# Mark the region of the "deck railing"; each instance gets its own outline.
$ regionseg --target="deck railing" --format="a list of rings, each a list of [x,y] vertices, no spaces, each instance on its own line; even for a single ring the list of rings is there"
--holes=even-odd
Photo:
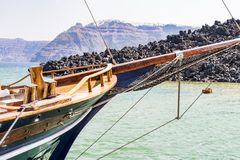
[[[87,83],[89,93],[90,92],[92,92],[93,87],[91,82],[93,81],[91,80],[99,80],[102,88],[103,86],[104,88],[104,84],[107,80],[107,82],[111,82],[112,74],[112,64],[107,64],[107,67],[104,68],[98,72],[94,73],[90,75],[86,76],[69,91],[65,94],[68,96],[70,96],[77,92],[83,85]],[[32,88],[31,90],[31,94],[29,94],[30,92],[28,92],[30,88],[29,87],[29,86],[21,85],[23,86],[11,86],[11,84],[7,86],[3,86],[9,89],[24,89],[25,91],[23,96],[23,102],[21,103],[25,104],[28,103],[29,98],[30,97],[32,102],[33,100],[34,102],[36,95],[36,88],[35,88],[35,92],[32,92]],[[20,106],[14,106],[0,105],[0,109],[1,108],[8,110],[17,110],[21,108]],[[13,83],[16,84],[16,82],[19,82],[19,80]],[[30,87],[35,87],[37,86],[35,85],[33,86]],[[26,78],[25,76],[24,78]],[[26,98],[27,96],[28,98]]]
[[[68,71],[72,74],[76,73],[73,71],[81,70],[85,70],[83,69],[87,70],[91,70],[96,68],[100,68],[106,66],[106,64],[100,64],[98,65],[92,65],[82,66],[70,68],[66,68],[55,70],[45,71],[44,70],[43,75],[50,75],[52,79],[53,78],[54,78],[57,72],[58,73],[64,72]]]
[[[91,83],[92,79],[96,78],[100,78],[100,82],[102,87],[104,86],[104,75],[107,75],[107,81],[109,82],[111,81],[112,73],[112,64],[107,64],[107,67],[100,71],[84,77],[81,81],[72,88],[67,94],[67,95],[71,95],[78,91],[85,83],[88,83],[88,91],[91,92],[92,92],[92,85]]]
[[[51,75],[51,78],[54,78],[56,74],[57,73],[61,72],[70,71],[72,75],[73,74],[75,73],[74,71],[82,69],[91,70],[91,69],[100,68],[106,66],[106,64],[100,64],[98,65],[92,65],[82,66],[70,68],[65,68],[57,70],[44,71],[43,74],[44,75]],[[13,89],[19,88],[23,88],[24,86],[25,85],[19,86],[11,87],[21,82],[30,76],[30,74],[28,74],[24,76],[18,80],[10,84],[0,86],[3,88],[1,89],[10,88],[15,88]]]

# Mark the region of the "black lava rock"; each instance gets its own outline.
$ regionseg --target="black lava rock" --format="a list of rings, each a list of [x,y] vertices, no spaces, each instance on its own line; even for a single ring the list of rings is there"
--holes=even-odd
[[[151,42],[145,45],[139,44],[138,47],[130,47],[126,46],[120,50],[110,49],[116,62],[118,63],[122,63],[153,56],[164,54],[171,52],[175,50],[182,50],[195,47],[214,43],[239,37],[240,33],[235,23],[232,19],[230,19],[223,23],[219,21],[215,21],[214,25],[211,26],[207,25],[203,25],[202,28],[198,29],[194,31],[189,30],[187,31],[180,31],[178,35],[171,35],[167,36],[166,40],[163,40]],[[183,78],[184,80],[195,81],[208,81],[231,82],[240,82],[240,46],[238,46],[233,49],[228,50],[224,55],[215,57],[212,59],[204,61],[197,65],[193,67],[187,69],[182,72]],[[58,61],[49,61],[45,63],[42,63],[44,71],[73,67],[83,66],[87,65],[96,64],[110,63],[111,59],[109,55],[107,49],[103,52],[99,53],[94,52],[90,53],[83,53],[83,55],[72,55],[68,57],[63,57]],[[240,24],[240,19],[236,22]],[[172,77],[171,80],[175,80]]]

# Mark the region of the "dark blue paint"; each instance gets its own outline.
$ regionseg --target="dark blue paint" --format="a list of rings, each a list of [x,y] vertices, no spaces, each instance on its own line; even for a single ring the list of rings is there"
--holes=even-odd
[[[77,125],[74,128],[67,132],[59,138],[60,141],[58,145],[52,154],[50,158],[50,160],[64,160],[68,153],[72,145],[77,137],[81,131],[86,125],[95,115],[104,105],[97,107],[92,109],[88,115]]]
[[[124,73],[122,73],[118,75],[117,74],[118,81],[116,85],[116,87],[123,88],[127,88],[129,85],[130,84],[136,80],[138,78],[146,73],[150,71],[154,68],[154,66],[151,66],[147,67],[140,69]]]

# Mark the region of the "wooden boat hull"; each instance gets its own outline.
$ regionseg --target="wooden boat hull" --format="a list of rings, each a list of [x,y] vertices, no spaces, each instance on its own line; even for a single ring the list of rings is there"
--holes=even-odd
[[[69,140],[74,141],[78,134],[91,118],[95,115],[96,111],[102,107],[99,107],[92,109],[92,105],[99,101],[104,94],[98,96],[76,104],[69,106],[63,107],[61,116],[63,117],[67,114],[69,110],[70,110],[79,114],[74,115],[70,118],[66,118],[63,122],[56,124],[58,125],[49,129],[45,129],[45,132],[42,132],[29,137],[28,138],[26,133],[22,133],[21,136],[27,137],[17,141],[13,143],[11,142],[0,150],[0,159],[32,159],[43,156],[48,156],[47,159],[60,159],[65,157],[68,151],[66,149],[71,147],[72,143],[68,143]],[[43,118],[38,121],[40,122],[44,122],[44,119],[49,119],[45,117],[47,117],[57,113],[52,111],[50,112],[42,113]],[[18,125],[21,125],[21,119],[15,129],[14,134],[19,133],[23,129]],[[64,147],[65,156],[63,157],[61,152],[61,156],[57,155],[56,153],[60,154],[59,150]],[[43,126],[39,123],[41,125],[35,125],[36,128]],[[29,117],[30,121],[34,117]],[[22,123],[23,128],[26,125]],[[11,135],[8,139],[12,139]],[[39,129],[44,130],[44,127]],[[29,121],[25,119],[24,119],[24,121]],[[4,123],[3,126],[7,126]],[[67,148],[66,145],[70,145]]]

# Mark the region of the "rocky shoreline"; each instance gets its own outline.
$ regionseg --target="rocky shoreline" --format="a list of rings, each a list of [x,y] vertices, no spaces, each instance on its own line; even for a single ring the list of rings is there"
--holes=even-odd
[[[145,45],[141,45],[141,44],[137,47],[125,47],[120,50],[112,49],[111,50],[114,58],[117,63],[122,63],[154,56],[168,53],[177,50],[183,50],[195,47],[214,43],[239,37],[240,33],[232,19],[230,19],[223,23],[219,21],[215,21],[214,25],[211,26],[207,25],[202,26],[201,28],[194,31],[189,30],[185,31],[181,31],[176,35],[171,35],[167,36],[166,40],[163,40],[151,42]],[[232,49],[230,49],[223,54],[215,57],[209,60],[204,61],[199,64],[187,69],[182,72],[182,79],[188,81],[208,81],[231,82],[240,82],[240,46],[237,46]],[[98,53],[96,52],[88,53],[84,53],[82,56],[78,55],[74,55],[67,57],[63,57],[58,61],[49,61],[43,64],[44,71],[60,69],[65,68],[82,66],[95,64],[110,63],[111,61],[110,57],[106,51]],[[237,20],[237,23],[240,24],[240,20]]]

